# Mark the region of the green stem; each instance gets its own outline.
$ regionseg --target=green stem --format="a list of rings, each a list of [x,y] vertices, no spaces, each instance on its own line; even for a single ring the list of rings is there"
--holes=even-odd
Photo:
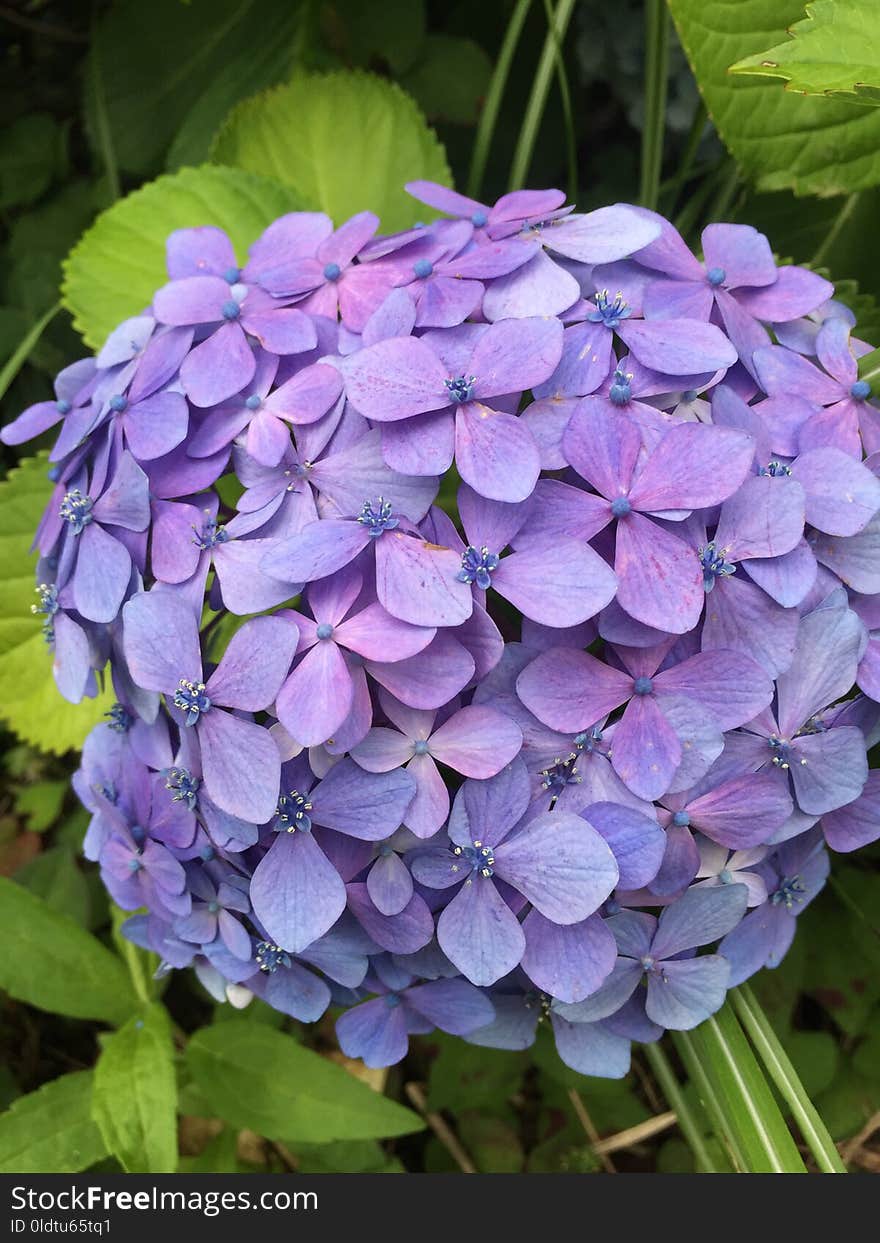
[[[821,1118],[806,1093],[799,1077],[750,987],[744,984],[731,991],[730,996],[738,1016],[773,1081],[788,1105],[804,1139],[823,1173],[847,1173],[846,1168]]]
[[[698,1171],[705,1173],[716,1173],[720,1172],[712,1157],[698,1123],[688,1104],[668,1059],[662,1048],[657,1044],[645,1045],[644,1051],[660,1087],[671,1109],[676,1113],[679,1129],[692,1151]]]
[[[120,197],[121,189],[117,164],[113,144],[101,70],[100,45],[97,29],[97,22],[93,22],[87,64],[87,73],[89,85],[93,96],[96,137],[103,161],[111,200],[114,201]]]
[[[860,199],[860,194],[856,192],[847,196],[840,210],[816,251],[811,261],[811,266],[815,267],[820,265],[825,259],[845,226],[848,222]]]
[[[694,172],[694,162],[708,119],[708,113],[704,101],[700,98],[695,111],[679,166],[666,191],[666,214],[671,215],[677,205],[682,189]]]
[[[721,1100],[706,1072],[690,1033],[686,1032],[673,1033],[673,1040],[690,1078],[712,1123],[715,1134],[727,1151],[732,1167],[739,1172],[746,1172],[748,1167],[735,1135],[727,1124],[726,1114]]]
[[[518,0],[510,19],[492,76],[475,138],[467,186],[467,194],[474,199],[479,197],[489,153],[505,88],[518,42],[530,7],[531,0]]]
[[[640,201],[643,206],[656,209],[662,165],[668,71],[669,19],[665,0],[646,0],[645,17],[646,50],[645,67],[645,116],[642,134],[640,192]]]
[[[7,360],[0,371],[0,400],[4,396],[20,370],[25,363],[48,325],[61,309],[61,303],[57,302],[30,328],[14,352]]]
[[[722,165],[705,175],[694,190],[686,200],[680,211],[674,219],[674,226],[686,241],[687,236],[696,226],[698,220],[702,218],[703,210],[713,191],[719,182],[724,170]]]
[[[726,169],[717,194],[708,212],[708,222],[716,222],[723,219],[727,214],[736,193],[740,178],[739,169],[735,161],[731,160]]]
[[[577,144],[570,91],[561,44],[554,38],[555,55],[558,85],[563,111],[565,129],[568,172],[568,197],[570,201],[576,201],[578,194],[578,177]],[[552,0],[544,0],[549,30],[555,34],[553,16]]]
[[[558,48],[562,45],[576,0],[558,0],[553,21],[549,28],[535,74],[532,89],[521,128],[509,175],[509,188],[513,190],[522,188],[527,178],[544,111]]]

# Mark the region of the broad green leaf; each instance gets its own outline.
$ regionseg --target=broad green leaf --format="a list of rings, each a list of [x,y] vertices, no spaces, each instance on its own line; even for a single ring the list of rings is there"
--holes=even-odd
[[[136,1003],[122,964],[104,945],[69,918],[55,911],[44,901],[13,881],[0,877],[0,943],[4,949],[0,957],[0,987],[15,998],[47,1011],[77,1018],[102,1020],[111,1023],[123,1022],[131,1013]]]
[[[492,1049],[467,1044],[454,1037],[441,1037],[438,1033],[439,1055],[432,1061],[428,1085],[428,1107],[432,1110],[450,1109],[454,1111],[485,1108],[489,1113],[496,1112],[504,1102],[519,1089],[521,1079],[528,1064],[527,1055],[517,1052]]]
[[[35,201],[49,186],[57,167],[60,144],[60,132],[56,121],[49,113],[36,112],[22,116],[0,132],[0,210],[6,211],[10,208]]]
[[[45,1084],[36,1091],[19,1098],[0,1117],[0,1173],[41,1173],[64,1174],[80,1172],[107,1155],[107,1148],[90,1113],[94,1077],[90,1070],[64,1075]]]
[[[251,1129],[271,1139],[315,1143],[343,1140],[383,1138],[422,1130],[424,1123],[415,1113],[377,1093],[339,1067],[266,1025],[239,1020],[203,1028],[194,1034],[187,1046],[187,1063],[195,1081],[219,1116],[236,1127]]]
[[[334,0],[331,17],[325,23],[327,39],[332,49],[341,56],[345,63],[366,68],[377,59],[384,61],[397,77],[412,67],[423,48],[426,36],[425,0],[384,0],[380,3],[366,3],[362,0]]]
[[[109,692],[74,706],[58,693],[52,674],[52,655],[42,634],[41,619],[30,612],[35,599],[34,569],[37,557],[29,551],[41,514],[51,494],[45,456],[23,460],[0,485],[0,704],[0,717],[24,740],[41,749],[58,754],[80,746],[93,725],[100,721],[113,699]]]
[[[210,224],[225,229],[242,261],[248,247],[273,219],[301,205],[290,189],[273,180],[234,169],[207,165],[160,177],[114,204],[101,214],[64,261],[63,301],[88,345],[98,350],[111,330],[123,319],[138,313],[151,302],[154,292],[167,281],[165,245],[168,234],[179,228]]]
[[[254,171],[264,171],[291,186],[310,208],[327,212],[338,224],[359,211],[371,210],[379,216],[385,233],[403,229],[432,214],[404,192],[404,183],[417,178],[452,183],[443,147],[410,96],[394,83],[363,72],[338,72],[321,75],[299,75],[291,83],[245,101],[233,110],[217,137],[212,154],[215,162]]]
[[[107,1037],[95,1069],[92,1113],[108,1148],[127,1172],[156,1173],[173,1173],[177,1166],[177,1139],[176,1130],[177,1092],[170,1022],[163,1005],[156,1003],[145,1007],[118,1031]]]
[[[472,124],[476,122],[481,104],[488,90],[493,66],[485,51],[473,39],[437,33],[429,35],[417,62],[402,79],[402,84],[413,96],[430,120]]]
[[[880,112],[844,101],[803,98],[780,90],[770,82],[728,73],[730,66],[781,40],[787,27],[803,16],[803,0],[669,0],[670,10],[710,115],[722,138],[748,178],[761,190],[791,189],[797,194],[831,195],[860,190],[880,183]]]
[[[144,175],[161,168],[168,147],[170,167],[205,158],[208,144],[231,106],[240,98],[286,78],[294,67],[294,39],[302,6],[294,0],[191,0],[186,5],[177,0],[119,0],[105,8],[96,28],[90,55],[99,68],[110,142],[121,170]],[[86,93],[86,122],[97,144],[98,119],[94,93]]]
[[[806,1167],[752,1050],[728,1003],[692,1032],[677,1033],[676,1042],[686,1053],[686,1062],[691,1073],[699,1066],[701,1096],[720,1137],[726,1141],[741,1172],[754,1173],[806,1173]]]
[[[56,846],[37,855],[15,873],[15,881],[46,902],[51,909],[68,917],[81,926],[88,926],[91,906],[88,883],[82,871],[78,868],[73,851],[69,847]]]
[[[790,38],[765,51],[743,59],[731,67],[731,72],[785,79],[787,90],[808,95],[849,96],[864,104],[880,105],[880,11],[875,0],[816,0],[806,5],[807,16],[789,28]]]

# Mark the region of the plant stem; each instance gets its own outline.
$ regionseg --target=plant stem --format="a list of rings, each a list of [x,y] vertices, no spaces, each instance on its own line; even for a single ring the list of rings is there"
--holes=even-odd
[[[473,198],[479,198],[487,161],[502,99],[516,49],[532,0],[519,0],[510,18],[489,87],[475,138],[467,186],[467,194]]]
[[[677,205],[682,189],[694,171],[694,160],[708,120],[708,114],[704,101],[700,98],[694,113],[683,154],[679,166],[666,191],[666,214],[671,215]]]
[[[61,309],[61,303],[57,302],[30,328],[14,352],[7,360],[0,371],[0,399],[4,396],[20,370],[25,363],[48,325]]]
[[[773,1081],[788,1105],[803,1137],[821,1170],[826,1173],[847,1173],[846,1168],[820,1116],[807,1095],[802,1083],[752,990],[748,985],[743,984],[731,991],[730,996],[738,1016]]]
[[[645,1045],[644,1051],[660,1087],[669,1105],[676,1115],[679,1127],[694,1156],[698,1171],[706,1173],[716,1173],[720,1172],[711,1155],[697,1121],[686,1100],[670,1063],[663,1049],[657,1044]]]
[[[553,21],[550,25],[534,77],[531,93],[521,128],[509,175],[509,186],[511,190],[522,188],[527,178],[545,106],[558,49],[562,46],[576,0],[558,0]]]
[[[859,201],[861,195],[857,192],[847,196],[834,221],[813,256],[811,266],[816,267],[823,262],[849,220]]]
[[[645,13],[646,54],[645,61],[645,115],[642,136],[641,157],[640,202],[645,207],[656,209],[662,165],[668,71],[669,19],[665,0],[646,0]]]
[[[577,145],[570,92],[561,43],[554,37],[555,58],[559,91],[562,104],[566,138],[566,149],[568,169],[568,181],[567,190],[569,200],[575,201],[578,194],[578,178]],[[553,15],[552,0],[544,0],[549,29],[555,34]]]
[[[96,137],[104,164],[104,170],[107,180],[111,201],[119,199],[121,191],[118,168],[113,144],[101,70],[100,43],[97,30],[97,20],[92,23],[89,54],[87,60],[87,75],[89,86],[93,96]]]
[[[727,1126],[723,1105],[703,1066],[694,1044],[691,1034],[687,1032],[678,1032],[673,1034],[673,1040],[690,1078],[712,1123],[715,1134],[727,1151],[733,1170],[746,1173],[747,1165],[735,1137]]]

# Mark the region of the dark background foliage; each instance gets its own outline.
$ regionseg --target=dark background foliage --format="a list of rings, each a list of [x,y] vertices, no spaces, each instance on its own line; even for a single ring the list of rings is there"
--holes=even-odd
[[[456,186],[467,187],[475,133],[491,75],[514,5],[506,0],[148,0],[117,0],[92,6],[79,0],[16,0],[0,6],[0,367],[58,298],[62,260],[99,211],[155,175],[207,159],[212,133],[236,101],[289,78],[294,69],[360,68],[394,80],[412,94],[445,145]],[[440,1126],[397,1139],[354,1139],[325,1143],[282,1142],[223,1119],[188,1058],[178,1057],[180,1170],[443,1171],[470,1165],[481,1171],[692,1170],[691,1152],[665,1115],[668,1106],[642,1053],[622,1083],[585,1079],[561,1065],[544,1033],[529,1054],[482,1050],[440,1035],[416,1041],[407,1061],[387,1074],[349,1065],[351,1073],[418,1108],[440,1114]],[[876,848],[836,859],[830,887],[805,915],[793,949],[782,967],[757,979],[756,990],[833,1136],[858,1169],[880,1169],[880,1154],[869,1142],[880,1105],[880,856]],[[843,297],[859,314],[861,337],[880,345],[880,235],[876,227],[879,189],[861,185],[848,197],[795,197],[790,189],[758,192],[755,177],[731,156],[706,116],[687,59],[672,35],[659,205],[693,242],[705,220],[722,216],[763,228],[779,256],[833,271]],[[551,87],[528,172],[528,185],[565,185],[582,207],[638,198],[645,56],[644,5],[640,0],[584,0],[576,6],[556,71],[565,78],[570,108],[557,80]],[[0,871],[109,945],[113,943],[111,913],[94,869],[78,859],[85,818],[68,786],[76,754],[51,755],[55,700],[37,705],[42,751],[4,732],[0,779]],[[92,1068],[103,1040],[103,1024],[58,1016],[0,994],[0,1107],[59,1077]],[[481,197],[490,201],[505,191],[547,28],[546,6],[536,1],[529,8],[489,152]],[[3,422],[27,404],[50,397],[52,374],[83,351],[68,314],[53,319],[4,393]],[[163,986],[178,1051],[188,1032],[230,1019],[186,973]],[[255,1001],[245,1021],[283,1031],[340,1064],[331,1017],[306,1031]],[[90,1132],[97,1168],[120,1168]],[[147,981],[153,964],[129,952],[134,978]],[[594,1139],[640,1128],[599,1153]],[[16,452],[3,449],[3,473],[15,466]],[[786,2],[778,27],[801,8]],[[694,1087],[685,1085],[685,1096],[701,1116]],[[9,1158],[0,1136],[0,1169]]]

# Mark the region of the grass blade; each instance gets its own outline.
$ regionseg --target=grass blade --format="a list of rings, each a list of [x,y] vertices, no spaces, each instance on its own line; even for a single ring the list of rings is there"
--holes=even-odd
[[[641,155],[640,204],[653,210],[657,207],[663,152],[663,141],[665,125],[668,66],[669,32],[670,21],[665,0],[646,0],[645,17],[646,48],[645,65],[645,116],[642,134]]]
[[[509,186],[510,190],[519,189],[525,184],[544,111],[559,48],[561,48],[574,7],[575,0],[558,0],[553,23],[549,29],[534,77],[532,89],[520,132],[510,171]]]
[[[48,325],[61,309],[61,305],[59,301],[47,311],[33,325],[25,335],[16,349],[3,365],[0,371],[0,400],[4,396],[20,370],[25,363]]]
[[[667,1102],[676,1115],[679,1129],[693,1153],[698,1172],[705,1173],[716,1173],[720,1172],[706,1144],[702,1131],[685,1098],[675,1074],[663,1049],[657,1043],[644,1046],[644,1052]]]
[[[488,157],[502,99],[515,53],[530,6],[531,0],[519,0],[510,18],[489,87],[475,138],[466,193],[473,198],[479,198]]]

